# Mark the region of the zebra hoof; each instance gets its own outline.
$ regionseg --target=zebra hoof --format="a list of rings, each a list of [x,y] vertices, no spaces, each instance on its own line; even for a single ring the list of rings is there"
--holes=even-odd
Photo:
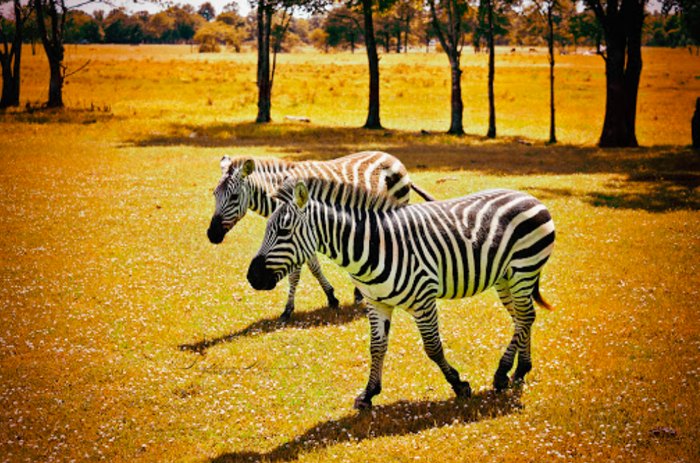
[[[283,322],[286,322],[290,320],[293,310],[293,308],[289,309],[290,308],[286,308],[282,314],[280,315],[279,320]]]
[[[471,397],[472,393],[471,387],[468,382],[464,381],[460,381],[457,385],[453,385],[453,389],[457,397],[458,398],[465,399]]]
[[[511,379],[512,382],[517,383],[523,383],[525,377],[532,369],[532,364],[530,363],[519,362],[515,372]]]
[[[371,400],[367,400],[361,395],[356,398],[354,402],[354,408],[358,410],[368,410],[372,408],[372,405]]]
[[[494,388],[497,392],[501,392],[509,387],[510,381],[507,375],[496,375],[494,378]]]
[[[339,309],[340,304],[338,299],[333,296],[332,296],[328,298],[328,307],[331,309],[335,310]]]
[[[355,287],[354,294],[354,304],[360,304],[363,300],[364,299],[362,293],[356,288]]]

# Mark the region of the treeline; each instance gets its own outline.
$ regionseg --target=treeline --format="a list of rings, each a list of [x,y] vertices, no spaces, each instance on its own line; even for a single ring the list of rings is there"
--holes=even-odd
[[[144,11],[128,14],[122,7],[108,12],[98,10],[92,15],[80,10],[69,10],[66,15],[64,43],[164,44],[197,43],[203,52],[218,51],[227,46],[237,51],[256,46],[256,25],[255,10],[247,16],[241,16],[235,3],[228,4],[219,13],[208,1],[197,7],[187,4],[173,6],[154,14]],[[290,17],[285,19],[278,12],[273,19],[272,39],[280,51],[290,51],[301,46],[313,46],[320,50],[327,51],[342,49],[354,51],[364,44],[362,14],[360,10],[340,4],[305,18]],[[427,10],[422,2],[401,0],[378,12],[375,21],[376,43],[386,52],[405,52],[409,49],[434,50],[439,44]],[[543,27],[535,3],[504,3],[497,13],[494,44],[515,47],[546,46]],[[554,19],[556,26],[554,40],[558,48],[564,52],[581,47],[600,47],[602,38],[602,31],[592,11],[582,9],[572,2],[562,5]],[[695,45],[678,11],[652,13],[645,16],[642,43],[646,46],[674,47]],[[466,15],[463,40],[477,51],[486,48],[485,35],[481,29],[477,8],[472,8]],[[35,18],[30,16],[25,27],[24,42],[35,44],[40,40]]]
[[[555,53],[582,46],[592,46],[605,61],[606,99],[603,127],[598,144],[602,147],[637,147],[636,130],[637,101],[642,70],[642,45],[674,46],[700,44],[700,3],[696,0],[662,0],[662,13],[647,12],[647,0],[347,0],[341,3],[330,0],[250,0],[251,13],[244,18],[233,2],[218,13],[208,1],[196,8],[188,4],[171,6],[156,14],[141,12],[128,14],[122,9],[90,14],[69,8],[64,0],[0,0],[0,6],[13,6],[10,15],[7,8],[0,8],[4,16],[0,20],[0,60],[3,82],[0,109],[19,105],[22,43],[42,43],[49,65],[48,108],[63,108],[62,90],[65,79],[82,68],[70,69],[64,64],[65,43],[198,43],[200,51],[216,51],[227,45],[239,51],[247,44],[257,52],[257,123],[271,123],[272,94],[277,54],[303,44],[309,44],[326,51],[334,48],[355,50],[361,43],[367,55],[369,93],[365,129],[383,129],[380,114],[380,71],[378,50],[405,52],[411,49],[440,49],[449,60],[450,86],[450,125],[447,134],[464,135],[461,56],[466,46],[488,52],[487,86],[489,113],[487,138],[497,137],[495,94],[496,46],[546,46],[549,65],[550,126],[549,143],[556,143],[555,100]]]

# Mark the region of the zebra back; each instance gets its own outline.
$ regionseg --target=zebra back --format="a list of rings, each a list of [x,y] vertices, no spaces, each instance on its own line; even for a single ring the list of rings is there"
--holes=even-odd
[[[272,158],[255,158],[255,170],[247,179],[253,190],[251,197],[251,209],[267,217],[274,209],[272,197],[282,186],[287,178],[295,178],[306,182],[314,198],[330,204],[346,205],[377,208],[390,207],[408,204],[411,185],[410,177],[403,163],[392,155],[378,151],[364,151],[328,161],[307,161],[293,162]],[[231,160],[231,168],[239,168],[250,158],[238,157]]]

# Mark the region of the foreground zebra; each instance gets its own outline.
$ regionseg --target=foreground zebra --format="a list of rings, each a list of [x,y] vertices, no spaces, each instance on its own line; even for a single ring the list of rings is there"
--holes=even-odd
[[[385,197],[393,204],[399,205],[408,204],[411,189],[427,200],[433,200],[431,196],[411,183],[406,169],[400,160],[389,154],[375,151],[354,154],[329,161],[290,162],[274,159],[231,158],[224,156],[220,163],[222,176],[214,192],[216,206],[207,234],[210,241],[215,244],[221,243],[226,235],[246,213],[249,208],[266,218],[276,209],[276,202],[270,195],[279,188],[286,177],[312,177],[352,185],[354,189],[365,189],[369,194]],[[322,273],[315,254],[308,257],[305,262],[325,292],[329,307],[337,308],[339,303],[334,294],[334,289]],[[281,319],[288,319],[294,309],[294,298],[301,271],[301,264],[290,270],[288,299]],[[342,204],[347,198],[335,198]],[[356,300],[361,295],[356,291]]]
[[[460,198],[395,208],[383,198],[371,197],[362,192],[352,194],[366,197],[355,206],[340,207],[322,200],[328,190],[344,190],[346,186],[330,186],[324,182],[309,180],[305,182],[292,179],[285,183],[275,195],[282,203],[268,221],[263,244],[249,267],[248,280],[255,289],[273,289],[279,280],[319,250],[347,270],[368,302],[368,313],[371,330],[371,369],[367,386],[355,401],[355,408],[369,408],[373,397],[380,393],[383,361],[387,347],[391,316],[395,307],[403,308],[415,318],[427,355],[438,365],[459,398],[471,396],[471,387],[445,359],[438,329],[436,299],[457,299],[475,295],[493,286],[513,319],[515,327],[514,335],[501,359],[494,377],[494,387],[499,391],[509,385],[508,375],[518,354],[518,363],[512,379],[520,382],[531,369],[530,346],[531,327],[535,319],[533,300],[550,309],[539,293],[540,272],[552,252],[555,234],[552,219],[544,205],[528,194],[507,190],[489,190]]]

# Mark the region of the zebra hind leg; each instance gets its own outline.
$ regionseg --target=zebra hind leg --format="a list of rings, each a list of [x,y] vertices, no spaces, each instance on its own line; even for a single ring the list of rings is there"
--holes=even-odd
[[[334,288],[326,278],[321,269],[320,264],[316,256],[315,255],[308,259],[307,264],[311,272],[321,286],[327,298],[329,308],[334,309],[339,309],[339,301],[334,294]]]
[[[365,389],[354,401],[354,408],[362,410],[368,409],[372,407],[372,398],[381,392],[381,385],[383,364],[388,345],[388,339],[393,309],[386,306],[376,306],[372,304],[368,304],[368,317],[370,325],[370,344],[371,364],[370,373],[367,385]]]
[[[295,297],[296,289],[298,285],[300,279],[301,271],[301,267],[298,267],[291,271],[288,278],[289,282],[288,298],[283,312],[280,317],[281,321],[286,321],[290,319],[295,307]]]
[[[532,286],[520,287],[514,294],[511,289],[516,286],[513,279],[508,280],[502,279],[495,284],[499,297],[513,319],[515,328],[513,337],[501,359],[497,370],[494,376],[494,388],[499,391],[507,388],[512,381],[507,377],[514,364],[516,353],[518,357],[518,363],[512,379],[514,383],[523,382],[525,376],[532,368],[530,349],[531,328],[535,318],[535,312],[532,297]]]
[[[355,286],[354,293],[354,304],[358,304],[362,302],[363,300],[363,296],[359,289],[356,287]]]
[[[452,367],[445,357],[439,332],[437,311],[434,299],[428,303],[428,306],[422,309],[412,311],[417,325],[422,338],[425,352],[432,361],[436,363],[442,372],[458,398],[466,398],[470,397],[472,393],[470,385],[467,381],[462,381],[458,371]]]

